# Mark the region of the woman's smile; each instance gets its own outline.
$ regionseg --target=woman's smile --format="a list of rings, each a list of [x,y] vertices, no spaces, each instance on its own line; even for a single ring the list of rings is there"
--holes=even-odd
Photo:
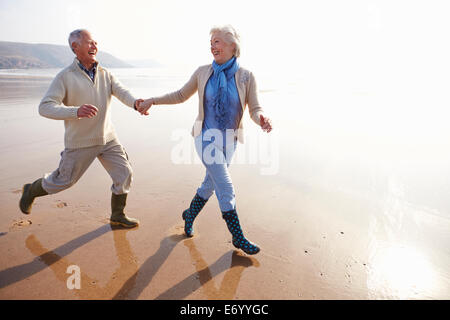
[[[225,41],[220,33],[216,33],[212,35],[211,40],[211,52],[217,64],[222,64],[224,63],[233,57],[235,49],[235,47],[234,43],[229,43]]]

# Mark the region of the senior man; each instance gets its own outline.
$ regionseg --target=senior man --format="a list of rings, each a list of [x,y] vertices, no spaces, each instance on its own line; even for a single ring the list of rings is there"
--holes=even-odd
[[[101,163],[113,180],[111,202],[111,211],[110,223],[132,228],[139,224],[138,220],[128,217],[124,212],[127,197],[132,179],[132,170],[127,154],[118,140],[112,123],[110,119],[110,102],[113,95],[126,105],[136,110],[143,99],[136,99],[108,70],[104,68],[96,61],[97,43],[92,37],[89,31],[82,29],[78,29],[69,34],[69,44],[76,57],[71,65],[59,72],[54,79],[39,106],[39,115],[56,120],[64,120],[65,128],[64,149],[61,153],[61,160],[57,169],[30,184],[24,184],[19,205],[21,210],[25,214],[29,214],[35,198],[49,194],[53,194],[69,188],[77,182],[94,160],[98,158]]]

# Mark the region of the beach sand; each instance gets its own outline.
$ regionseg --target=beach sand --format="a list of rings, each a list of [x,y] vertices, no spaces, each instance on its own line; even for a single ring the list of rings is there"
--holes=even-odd
[[[298,131],[299,143],[291,148],[280,142],[279,175],[260,174],[262,164],[243,163],[230,166],[236,191],[238,212],[245,235],[262,248],[260,254],[249,256],[234,248],[214,194],[194,223],[195,236],[187,239],[183,233],[182,211],[187,208],[204,176],[204,168],[199,163],[177,164],[170,160],[174,144],[170,135],[178,127],[190,131],[197,106],[194,100],[183,106],[152,109],[150,118],[143,117],[114,100],[114,122],[120,139],[130,158],[135,174],[126,209],[127,215],[140,219],[140,227],[133,229],[120,229],[109,226],[111,179],[97,160],[75,186],[60,193],[36,199],[30,216],[22,214],[18,207],[22,186],[56,169],[63,146],[63,122],[41,118],[37,113],[37,106],[48,85],[48,79],[22,79],[19,86],[15,78],[3,77],[0,81],[2,107],[0,111],[2,142],[0,193],[1,204],[0,239],[0,299],[450,299],[449,218],[443,214],[446,204],[423,206],[410,200],[398,174],[387,175],[383,165],[371,167],[365,162],[359,168],[352,158],[329,158],[328,154],[317,152],[320,147],[305,136],[305,131]],[[69,266],[78,266],[81,273],[81,289],[68,289]],[[135,87],[137,94],[148,97],[145,88]],[[300,154],[303,161],[294,161],[288,153]],[[255,127],[245,114],[247,127]],[[270,92],[262,100],[270,101]],[[284,120],[289,129],[289,117]]]

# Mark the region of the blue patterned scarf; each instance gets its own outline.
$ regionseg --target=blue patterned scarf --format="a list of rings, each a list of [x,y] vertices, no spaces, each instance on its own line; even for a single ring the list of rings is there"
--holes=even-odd
[[[216,115],[215,118],[219,125],[220,129],[225,130],[227,119],[227,107],[229,99],[228,86],[228,82],[234,75],[239,68],[239,65],[235,56],[228,61],[222,65],[218,65],[214,60],[212,66],[214,71],[213,75],[211,79],[214,90],[214,101],[213,105],[215,110]]]

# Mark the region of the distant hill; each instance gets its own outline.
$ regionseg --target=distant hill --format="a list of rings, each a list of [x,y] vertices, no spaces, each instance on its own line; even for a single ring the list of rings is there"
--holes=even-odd
[[[61,68],[71,64],[75,56],[68,46],[45,44],[35,44],[12,42],[0,41],[0,69],[4,69],[49,68]],[[133,67],[133,66],[105,52],[98,51],[97,59],[103,66],[113,68],[120,68]]]

